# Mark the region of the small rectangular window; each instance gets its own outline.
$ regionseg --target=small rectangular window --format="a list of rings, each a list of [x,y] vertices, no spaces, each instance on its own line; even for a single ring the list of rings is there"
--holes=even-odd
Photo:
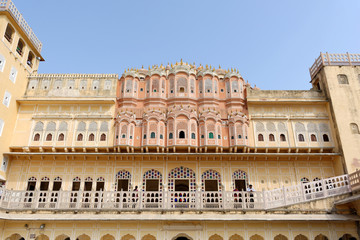
[[[15,83],[17,75],[17,69],[14,67],[12,67],[10,72],[9,79],[14,83]]]
[[[0,71],[3,72],[5,64],[5,57],[0,54]]]
[[[339,84],[349,84],[347,76],[343,74],[341,74],[337,75],[337,76]]]
[[[9,107],[11,98],[11,94],[7,91],[5,91],[4,99],[3,100],[3,104],[7,107]]]
[[[6,171],[8,164],[8,157],[6,156],[4,156],[2,161],[1,168],[2,171],[6,172]]]
[[[0,136],[1,136],[3,131],[4,125],[4,120],[0,119]]]

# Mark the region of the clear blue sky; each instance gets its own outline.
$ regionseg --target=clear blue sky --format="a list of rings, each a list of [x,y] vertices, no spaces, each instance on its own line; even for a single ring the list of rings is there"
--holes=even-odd
[[[209,0],[205,1],[141,0],[128,1],[108,0],[14,0],[15,4],[43,43],[42,54],[46,61],[40,64],[39,73],[123,73],[125,68],[146,66],[183,60],[192,63],[210,64],[217,67],[228,68],[238,68],[244,79],[263,89],[309,89],[309,68],[320,52],[345,53],[343,52],[360,53],[360,0],[335,0],[264,1],[252,0],[217,1]]]

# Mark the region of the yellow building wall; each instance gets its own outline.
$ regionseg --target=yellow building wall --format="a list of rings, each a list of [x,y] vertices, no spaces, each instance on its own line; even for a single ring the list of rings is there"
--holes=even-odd
[[[103,147],[109,147],[113,146],[114,135],[113,122],[114,107],[115,107],[114,101],[105,100],[103,101],[86,101],[69,103],[60,101],[44,102],[37,104],[31,104],[30,101],[24,103],[19,106],[19,111],[14,132],[16,138],[12,138],[11,147],[57,147],[86,147],[90,146]],[[46,128],[51,121],[56,124],[56,131],[47,131]],[[86,125],[86,131],[78,131],[78,124],[83,121]],[[35,131],[35,125],[40,122],[43,123],[43,131]],[[59,127],[62,122],[67,123],[67,131],[61,131]],[[93,131],[89,129],[89,125],[94,122],[97,124],[97,130]],[[108,127],[106,131],[101,131],[101,123],[106,122]],[[40,133],[40,141],[34,141],[34,134]],[[83,141],[77,141],[77,134],[83,134]],[[100,134],[106,134],[106,141],[100,141]],[[53,135],[51,142],[46,140],[47,133]],[[65,135],[64,141],[59,141],[58,138],[61,133]],[[89,141],[89,134],[95,134],[94,141]]]
[[[9,144],[13,136],[13,132],[17,116],[18,107],[17,100],[21,98],[24,95],[27,83],[27,76],[32,73],[37,71],[39,60],[35,57],[33,66],[31,67],[26,63],[30,49],[35,55],[35,52],[27,41],[22,31],[12,18],[9,18],[8,12],[0,12],[0,37],[1,41],[0,46],[0,54],[4,57],[5,61],[3,69],[0,72],[0,111],[1,115],[0,118],[4,123],[2,134],[0,136],[0,162],[3,167],[0,170],[0,178],[6,178],[5,170],[7,164],[5,159],[5,166],[4,164],[3,153],[9,151]],[[4,33],[9,22],[15,30],[11,44],[4,36]],[[25,44],[23,52],[23,56],[16,52],[16,48],[20,37],[24,40]],[[6,92],[11,94],[10,102],[8,107],[3,104],[5,93]],[[17,70],[15,81],[10,81],[10,74],[13,68]]]
[[[1,239],[13,240],[10,236],[17,234],[28,239],[32,233],[39,239],[64,240],[67,236],[71,239],[88,240],[111,240],[115,239],[126,240],[145,240],[162,239],[173,240],[181,236],[194,240],[202,240],[206,239],[213,240],[243,239],[258,240],[264,239],[268,240],[273,239],[281,234],[284,238],[279,239],[294,239],[300,235],[304,237],[299,239],[314,239],[321,234],[329,239],[339,239],[345,234],[349,234],[353,236],[357,236],[356,226],[355,222],[323,222],[311,221],[306,222],[290,221],[275,221],[271,222],[259,221],[234,221],[230,222],[210,221],[198,221],[184,222],[160,221],[156,222],[144,221],[75,221],[4,221],[0,235]],[[41,231],[39,228],[41,224],[45,224],[45,228]],[[28,224],[28,229],[24,228],[25,224]]]
[[[360,68],[349,66],[325,66],[315,78],[319,79],[321,87],[325,91],[331,102],[331,109],[335,123],[336,123],[338,138],[341,144],[342,150],[346,164],[346,168],[349,173],[353,172],[360,168],[360,133],[353,133],[352,129],[350,125],[352,123],[356,124],[358,128],[360,125],[360,114],[357,107],[360,105],[360,98],[359,94],[360,88]],[[347,76],[348,84],[339,84],[338,76],[339,74]]]
[[[126,170],[130,172],[132,186],[138,186],[141,188],[144,173],[149,170],[154,169],[159,171],[162,175],[164,184],[167,184],[169,172],[173,169],[181,166],[189,168],[195,172],[197,188],[201,188],[201,176],[204,171],[211,169],[217,171],[221,176],[221,181],[224,186],[226,191],[232,191],[234,188],[232,177],[233,172],[239,169],[246,172],[248,177],[248,182],[258,191],[266,190],[299,184],[302,178],[306,176],[310,181],[316,178],[322,179],[335,176],[334,163],[337,157],[323,157],[321,159],[310,159],[307,157],[281,157],[278,159],[264,156],[260,156],[255,159],[253,157],[223,156],[184,156],[180,155],[176,156],[152,155],[129,155],[125,156],[100,154],[96,156],[87,156],[78,153],[78,155],[46,155],[12,156],[9,168],[9,176],[7,182],[7,189],[22,190],[26,190],[27,182],[29,178],[34,177],[37,179],[37,189],[40,187],[40,179],[46,176],[50,179],[50,190],[52,187],[52,182],[55,177],[61,177],[63,182],[62,190],[71,190],[71,186],[72,182],[75,177],[80,177],[82,181],[81,188],[86,177],[91,177],[95,182],[97,178],[101,177],[105,178],[105,191],[115,191],[115,177],[117,172],[121,170]]]

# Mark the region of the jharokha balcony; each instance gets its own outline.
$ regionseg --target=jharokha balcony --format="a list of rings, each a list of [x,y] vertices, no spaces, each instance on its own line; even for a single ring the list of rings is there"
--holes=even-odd
[[[146,211],[162,211],[166,210],[175,211],[197,210],[201,211],[212,210],[237,210],[241,211],[252,210],[264,210],[278,208],[341,195],[349,193],[359,187],[360,183],[360,171],[351,174],[339,176],[282,188],[265,191],[205,191],[201,190],[187,191],[81,191],[41,191],[37,190],[31,191],[27,191],[9,190],[4,188],[0,189],[1,196],[0,203],[0,209],[7,211],[22,211],[26,210],[37,211]]]

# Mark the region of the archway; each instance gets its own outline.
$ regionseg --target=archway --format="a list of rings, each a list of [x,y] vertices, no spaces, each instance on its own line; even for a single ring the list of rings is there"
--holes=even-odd
[[[107,234],[103,236],[102,235],[101,240],[115,240],[115,237],[111,236],[113,235]]]
[[[251,235],[250,240],[263,240],[265,239],[261,236],[257,234],[256,234],[252,236]]]
[[[68,236],[64,234],[58,236],[54,239],[57,240],[70,240],[69,236]]]
[[[171,239],[174,240],[193,240],[193,238],[189,237],[187,234],[181,233],[177,235],[173,238]]]
[[[157,239],[153,236],[154,235],[148,234],[144,236],[143,235],[142,240],[155,240]]]
[[[6,240],[23,240],[24,238],[19,234],[12,234],[12,235],[5,239]]]
[[[324,236],[326,235],[320,234],[316,236],[314,240],[329,240],[328,237]]]
[[[49,240],[49,237],[43,234],[42,234],[38,236],[37,236],[35,240]]]
[[[135,237],[129,234],[124,235],[121,239],[122,240],[135,240]]]
[[[279,235],[275,236],[274,240],[287,240],[289,239],[285,236],[281,234],[277,234]]]
[[[301,234],[297,235],[294,239],[295,240],[307,240],[309,239],[305,236]]]
[[[210,240],[222,240],[224,239],[220,236],[221,235],[216,234],[212,235],[209,239]]]
[[[91,239],[88,235],[84,234],[83,234],[79,236],[75,239],[78,240],[91,240]]]
[[[232,235],[229,239],[230,240],[244,240],[244,238],[237,234]]]
[[[345,234],[340,238],[338,239],[340,240],[356,240],[356,238],[349,234]]]

